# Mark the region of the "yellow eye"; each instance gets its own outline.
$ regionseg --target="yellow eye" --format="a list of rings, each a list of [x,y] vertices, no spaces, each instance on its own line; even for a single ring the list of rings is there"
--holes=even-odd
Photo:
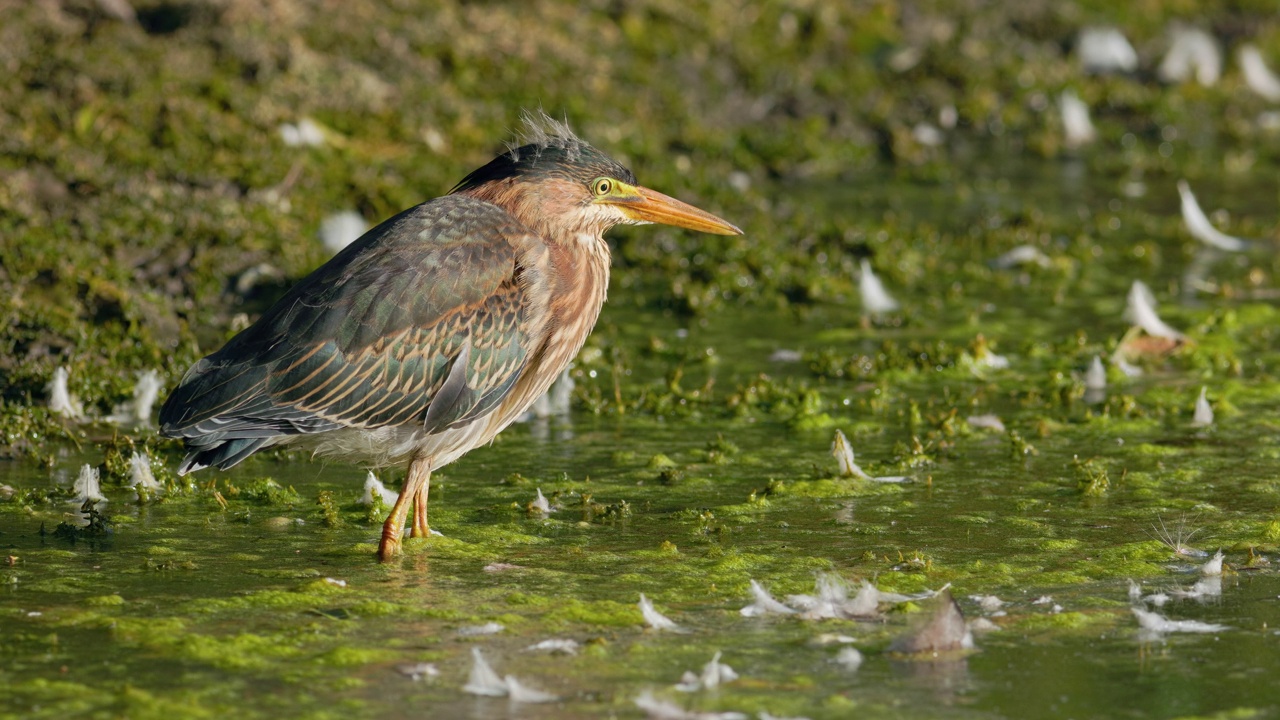
[[[598,196],[604,196],[609,194],[613,188],[613,182],[608,178],[599,178],[593,182],[593,193]]]

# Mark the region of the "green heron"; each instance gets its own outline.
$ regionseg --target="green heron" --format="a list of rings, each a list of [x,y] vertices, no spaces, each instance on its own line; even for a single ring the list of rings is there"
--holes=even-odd
[[[297,441],[317,453],[380,467],[408,460],[407,478],[383,528],[378,555],[384,561],[398,554],[408,509],[414,507],[412,536],[426,537],[430,473],[490,440],[525,411],[570,363],[594,326],[606,296],[611,254],[602,234],[616,224],[660,223],[717,234],[742,234],[737,227],[709,213],[637,184],[632,172],[580,139],[564,124],[544,116],[526,118],[527,144],[502,154],[466,177],[447,195],[406,210],[369,231],[292,288],[256,322],[190,368],[159,412],[163,435],[184,440],[188,453],[178,469],[181,475],[211,466],[226,470],[263,448]]]

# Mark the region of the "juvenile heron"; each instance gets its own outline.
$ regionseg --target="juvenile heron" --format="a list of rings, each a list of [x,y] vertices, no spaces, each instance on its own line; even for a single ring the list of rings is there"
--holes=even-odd
[[[575,136],[566,125],[541,115],[526,118],[526,144],[500,155],[462,180],[450,194],[413,207],[375,227],[296,285],[249,328],[191,367],[160,410],[161,433],[184,441],[188,451],[178,474],[209,467],[230,468],[264,447],[300,441],[318,453],[381,467],[408,460],[408,476],[383,528],[378,554],[384,562],[398,554],[408,509],[413,506],[412,536],[428,535],[427,504],[431,472],[487,442],[524,412],[575,357],[598,318],[607,290],[611,254],[602,234],[616,224],[660,223],[717,234],[742,234],[737,227],[711,214],[637,184],[632,172]]]

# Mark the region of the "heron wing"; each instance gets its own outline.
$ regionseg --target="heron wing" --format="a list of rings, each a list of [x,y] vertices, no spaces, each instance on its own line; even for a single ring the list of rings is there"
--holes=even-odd
[[[510,390],[543,337],[547,294],[541,291],[546,249],[526,228],[499,207],[470,198],[450,196],[419,205],[378,226],[298,284],[254,324],[190,370],[161,410],[162,433],[185,439],[194,452],[217,451],[194,464],[231,466],[275,437],[348,428],[376,428],[420,423],[428,433],[467,423],[493,409]]]

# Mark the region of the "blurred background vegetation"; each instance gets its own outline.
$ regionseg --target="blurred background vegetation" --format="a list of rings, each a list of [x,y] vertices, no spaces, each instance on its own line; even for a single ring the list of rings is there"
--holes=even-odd
[[[743,226],[744,238],[712,238],[663,229],[615,233],[615,297],[689,315],[712,314],[736,303],[805,304],[843,297],[858,253],[929,253],[937,239],[885,224],[882,218],[827,213],[806,202],[826,186],[884,176],[923,184],[963,185],[951,155],[968,151],[1062,157],[1057,94],[1070,87],[1092,106],[1102,140],[1083,159],[1107,172],[1173,172],[1157,149],[1169,124],[1183,129],[1180,172],[1195,174],[1196,163],[1275,164],[1278,146],[1253,120],[1267,105],[1243,89],[1233,49],[1252,41],[1274,65],[1280,57],[1280,25],[1273,0],[1007,0],[847,0],[627,0],[472,2],[285,0],[0,0],[0,402],[9,416],[37,404],[56,365],[71,368],[72,391],[101,411],[128,396],[137,370],[160,367],[171,381],[329,255],[316,236],[322,219],[344,209],[356,210],[369,225],[441,193],[503,147],[525,107],[567,118],[580,135],[633,168],[642,183],[699,204]],[[1213,88],[1188,83],[1171,92],[1153,77],[1175,21],[1208,29],[1224,46],[1227,72]],[[1080,28],[1101,24],[1119,27],[1139,51],[1140,70],[1126,75],[1087,76],[1072,53]],[[281,127],[309,119],[323,133],[322,144],[297,147],[284,143]],[[924,144],[914,129],[937,124],[946,142]]]

